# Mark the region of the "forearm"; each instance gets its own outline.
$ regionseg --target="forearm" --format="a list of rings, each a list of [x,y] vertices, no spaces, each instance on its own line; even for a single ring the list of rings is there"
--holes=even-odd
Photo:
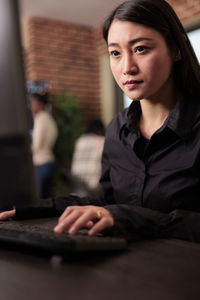
[[[113,235],[118,236],[124,236],[127,240],[132,241],[140,239],[163,238],[177,238],[196,242],[200,242],[200,213],[196,212],[180,210],[175,210],[168,214],[162,213],[146,208],[138,207],[130,205],[111,205],[106,207],[111,213],[114,219]]]
[[[106,202],[100,197],[95,198],[85,197],[81,197],[70,195],[66,196],[62,196],[53,198],[45,199],[40,199],[37,203],[33,205],[29,205],[21,207],[16,207],[16,212],[15,219],[24,219],[37,218],[55,216],[60,216],[68,206],[73,206],[94,205],[101,206],[106,205]]]

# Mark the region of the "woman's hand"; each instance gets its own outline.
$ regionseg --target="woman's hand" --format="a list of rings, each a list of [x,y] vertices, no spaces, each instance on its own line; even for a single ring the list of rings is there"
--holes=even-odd
[[[110,212],[106,209],[102,207],[94,206],[70,206],[66,208],[64,212],[59,219],[58,222],[57,226],[54,228],[54,232],[59,233],[66,231],[70,234],[76,234],[80,229],[84,228],[88,228],[90,229],[88,233],[89,235],[93,235],[100,232],[105,229],[114,226],[114,220]]]
[[[0,213],[0,221],[3,221],[15,216],[16,211],[14,208],[13,210],[5,211]]]

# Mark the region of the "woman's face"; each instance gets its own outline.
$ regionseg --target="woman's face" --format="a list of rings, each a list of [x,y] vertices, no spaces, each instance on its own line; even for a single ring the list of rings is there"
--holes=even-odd
[[[110,63],[113,76],[120,87],[129,98],[136,100],[149,99],[155,101],[160,101],[167,90],[172,89],[173,91],[173,84],[172,67],[173,61],[172,56],[163,37],[158,31],[139,24],[126,21],[120,21],[115,19],[112,23],[108,35],[108,48],[110,56]]]

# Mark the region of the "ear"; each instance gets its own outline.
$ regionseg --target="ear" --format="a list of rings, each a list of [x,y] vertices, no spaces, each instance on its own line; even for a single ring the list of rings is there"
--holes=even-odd
[[[178,51],[176,51],[174,59],[174,62],[181,60],[182,58],[180,51],[179,49]]]

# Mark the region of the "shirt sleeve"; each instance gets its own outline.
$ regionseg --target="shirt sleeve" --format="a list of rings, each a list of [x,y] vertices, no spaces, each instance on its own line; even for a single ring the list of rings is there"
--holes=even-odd
[[[35,204],[23,206],[24,207],[17,206],[16,209],[15,219],[26,219],[39,218],[56,216],[60,216],[68,206],[78,206],[91,205],[104,206],[101,204],[105,204],[107,203],[102,203],[102,198],[79,197],[71,194],[72,195],[65,196],[61,196],[53,198],[45,199],[41,199]]]
[[[104,207],[109,210],[112,215],[114,219],[114,227],[111,233],[115,236],[121,236],[125,237],[129,241],[135,241],[141,239],[166,238],[176,238],[196,242],[200,242],[200,213],[196,212],[181,210],[175,210],[167,214],[147,208],[139,207],[132,205],[121,204],[117,205],[111,205]]]

